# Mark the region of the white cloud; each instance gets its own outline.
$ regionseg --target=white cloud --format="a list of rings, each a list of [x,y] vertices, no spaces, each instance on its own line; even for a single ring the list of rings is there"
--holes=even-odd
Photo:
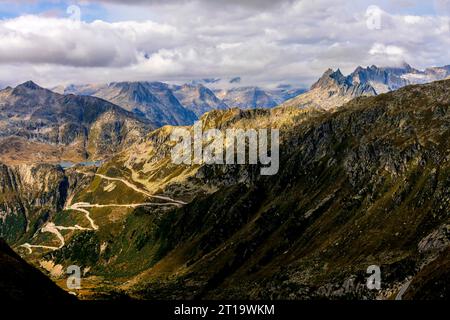
[[[289,83],[309,85],[328,67],[339,68],[348,73],[358,65],[387,64],[405,60],[415,66],[421,67],[449,64],[450,21],[447,15],[404,14],[391,12],[380,4],[381,15],[379,28],[368,28],[366,12],[370,4],[378,1],[363,2],[353,5],[344,0],[284,1],[272,5],[268,1],[259,6],[255,0],[242,6],[234,2],[224,10],[217,2],[207,4],[204,0],[176,0],[168,2],[153,1],[151,6],[128,6],[118,5],[113,1],[103,1],[107,21],[78,22],[67,19],[28,15],[12,19],[0,20],[0,84],[13,84],[31,79],[45,85],[78,82],[104,82],[130,80],[186,81],[193,78],[231,77],[242,76],[242,85],[255,84]]]
[[[388,59],[394,59],[398,60],[398,59],[402,60],[404,57],[404,49],[394,45],[385,45],[381,43],[375,43],[372,47],[369,52],[372,55],[378,55],[383,56]]]
[[[0,21],[0,39],[2,43],[0,50],[0,60],[2,64],[13,63],[28,63],[61,65],[81,67],[123,67],[136,63],[140,55],[150,54],[157,51],[162,47],[174,47],[180,39],[176,29],[170,26],[157,24],[150,21],[144,22],[131,22],[108,23],[101,21],[95,21],[91,23],[80,22],[67,19],[50,18],[34,16],[23,16],[15,19]]]

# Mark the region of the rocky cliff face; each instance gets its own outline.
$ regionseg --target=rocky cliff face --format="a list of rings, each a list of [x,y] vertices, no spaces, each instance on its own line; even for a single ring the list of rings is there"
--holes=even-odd
[[[351,82],[371,85],[375,90],[377,94],[385,93],[391,91],[396,90],[405,86],[409,85],[426,83],[446,79],[450,74],[450,70],[449,66],[428,68],[423,71],[416,69],[405,63],[397,67],[378,67],[373,65],[365,68],[359,67],[351,74],[347,77]]]
[[[405,67],[399,68],[380,68],[376,66],[367,67],[367,68],[358,67],[353,73],[348,76],[349,80],[353,81],[355,83],[365,84],[370,85],[374,88],[377,94],[385,93],[389,91],[396,90],[409,84],[411,84],[407,79],[402,77],[404,75],[419,72],[412,68],[408,65],[403,66]]]
[[[62,209],[67,196],[69,184],[63,170],[59,167],[45,164],[8,166],[0,164],[0,235],[11,243],[15,243],[20,239],[27,236],[31,236],[34,232],[56,212]]]
[[[32,164],[10,165],[0,164],[0,237],[5,239],[11,244],[16,246],[24,243],[37,236],[44,225],[55,218],[64,208],[76,192],[87,187],[86,182],[90,181],[89,177],[78,173],[74,170],[65,170],[58,165],[44,164]]]

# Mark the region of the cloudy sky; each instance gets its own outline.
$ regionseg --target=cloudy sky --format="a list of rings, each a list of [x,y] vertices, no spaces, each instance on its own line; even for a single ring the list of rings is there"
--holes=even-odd
[[[243,85],[271,86],[285,84],[307,87],[329,67],[340,68],[346,74],[359,65],[395,65],[405,61],[418,68],[450,64],[450,0],[423,1],[419,0],[374,0],[370,1],[320,0],[148,0],[48,1],[30,0],[14,1],[0,0],[0,86],[13,85],[31,79],[42,85],[49,86],[60,84],[106,82],[125,80],[152,80],[178,82],[204,78],[230,78],[241,76]]]

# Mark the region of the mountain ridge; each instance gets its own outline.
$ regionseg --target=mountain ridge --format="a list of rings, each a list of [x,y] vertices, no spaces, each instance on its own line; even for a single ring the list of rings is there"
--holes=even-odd
[[[133,82],[114,82],[109,84],[73,85],[54,87],[55,91],[61,93],[71,93],[83,95],[93,95],[110,101],[128,110],[145,116],[147,111],[147,118],[157,126],[168,125],[187,125],[191,124],[206,112],[218,109],[222,110],[237,107],[245,109],[264,108],[271,108],[305,91],[302,89],[290,87],[281,87],[274,89],[264,89],[256,86],[238,87],[233,87],[226,89],[216,89],[218,79],[205,81],[194,81],[180,85],[171,85],[160,82],[139,81]],[[171,90],[178,101],[171,103],[162,103],[152,96],[147,99],[134,99],[135,95],[117,92],[113,87],[118,86],[138,86],[142,89],[153,84],[157,84]],[[184,111],[180,108],[179,104],[191,114],[183,116]],[[163,109],[169,110],[172,114],[167,114]],[[147,110],[156,109],[153,113]],[[182,117],[178,120],[180,113]]]

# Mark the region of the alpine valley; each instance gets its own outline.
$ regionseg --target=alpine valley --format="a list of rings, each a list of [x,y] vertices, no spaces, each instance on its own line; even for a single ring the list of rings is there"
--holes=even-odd
[[[450,296],[450,94],[450,66],[418,70],[404,63],[396,67],[359,67],[348,76],[330,68],[309,90],[283,85],[274,89],[240,86],[238,78],[230,80],[223,89],[212,81],[199,80],[184,84],[153,82],[118,82],[107,84],[78,84],[46,89],[31,81],[0,90],[0,235],[6,242],[0,242],[0,266],[1,274],[0,297],[7,291],[13,300],[35,294],[34,282],[42,283],[42,298],[67,300],[66,271],[69,265],[81,266],[82,286],[76,293],[79,299],[442,299]],[[200,119],[204,129],[280,129],[280,161],[278,174],[271,176],[260,175],[260,164],[227,165],[213,164],[177,165],[171,161],[171,133],[179,126],[192,131],[194,122]],[[379,265],[382,273],[381,291],[367,289],[367,267]]]

